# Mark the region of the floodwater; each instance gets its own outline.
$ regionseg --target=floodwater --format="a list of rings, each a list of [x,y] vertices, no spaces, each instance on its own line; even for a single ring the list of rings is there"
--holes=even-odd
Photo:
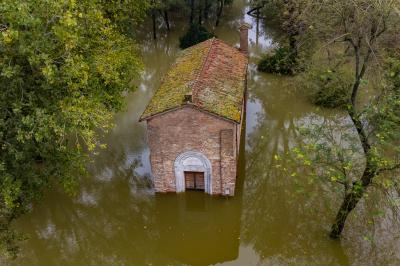
[[[331,241],[328,236],[329,228],[339,204],[340,195],[324,184],[308,183],[303,170],[284,160],[277,162],[274,158],[277,153],[287,151],[299,141],[298,124],[314,114],[323,117],[329,117],[331,112],[317,110],[290,86],[287,78],[257,73],[254,64],[262,52],[271,47],[271,29],[260,27],[258,36],[255,22],[245,15],[245,0],[235,0],[234,6],[226,11],[222,26],[215,31],[219,38],[233,45],[237,45],[239,38],[236,30],[242,20],[254,25],[250,33],[251,45],[251,64],[249,70],[249,95],[246,122],[246,138],[242,145],[236,196],[232,198],[214,197],[195,192],[180,194],[156,195],[152,189],[145,123],[138,123],[138,118],[179,51],[176,43],[183,30],[178,24],[168,36],[162,36],[155,44],[151,38],[151,32],[144,35],[141,42],[142,52],[145,68],[137,91],[126,96],[127,108],[115,117],[116,128],[107,136],[108,149],[99,153],[89,167],[90,175],[82,180],[81,188],[76,197],[70,197],[59,191],[47,193],[43,202],[34,206],[33,212],[22,217],[16,226],[31,237],[23,244],[20,257],[9,264],[16,265],[233,265],[400,265],[400,242],[398,226],[386,215],[372,216],[377,205],[371,203],[373,196],[359,206],[349,220],[342,241]],[[296,170],[296,177],[289,174],[288,168]]]

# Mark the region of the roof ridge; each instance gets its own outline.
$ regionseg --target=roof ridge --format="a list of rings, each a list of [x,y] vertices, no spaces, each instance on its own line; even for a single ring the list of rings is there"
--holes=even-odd
[[[197,76],[196,76],[194,84],[192,88],[192,98],[193,104],[195,100],[197,95],[194,95],[198,93],[197,92],[196,88],[199,82],[199,80],[201,76],[207,61],[209,57],[214,43],[216,39],[214,36],[211,40],[210,47],[204,60],[201,66],[200,71],[199,71]]]

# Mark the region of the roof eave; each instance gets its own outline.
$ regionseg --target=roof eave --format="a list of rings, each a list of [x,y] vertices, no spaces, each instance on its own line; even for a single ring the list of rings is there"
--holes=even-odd
[[[139,118],[139,122],[147,121],[148,120],[153,118],[157,116],[163,115],[163,114],[181,109],[185,107],[190,107],[197,110],[211,115],[220,119],[235,123],[236,124],[240,124],[241,122],[241,118],[238,122],[237,120],[222,116],[222,115],[206,110],[197,106],[193,104],[187,104],[186,102],[186,104],[165,110],[161,112],[157,113],[147,116],[143,116],[143,115]]]

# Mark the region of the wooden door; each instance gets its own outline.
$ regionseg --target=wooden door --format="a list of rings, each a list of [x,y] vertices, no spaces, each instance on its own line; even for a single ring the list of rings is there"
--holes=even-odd
[[[205,188],[204,177],[204,173],[202,172],[185,172],[185,188],[188,190],[203,190],[203,192]]]

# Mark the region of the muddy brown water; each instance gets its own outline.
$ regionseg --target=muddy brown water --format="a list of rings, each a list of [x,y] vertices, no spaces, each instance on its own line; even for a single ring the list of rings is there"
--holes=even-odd
[[[261,27],[258,36],[254,20],[245,15],[246,1],[236,0],[234,6],[226,11],[222,26],[215,31],[219,38],[233,45],[238,45],[237,27],[243,19],[253,25],[250,35],[252,63],[249,68],[249,95],[246,122],[246,137],[242,145],[239,167],[239,176],[236,196],[232,198],[213,197],[197,192],[178,194],[156,195],[151,187],[150,169],[145,124],[138,122],[138,118],[158,86],[163,75],[172,64],[178,52],[177,41],[182,32],[180,24],[167,36],[162,36],[155,44],[151,39],[151,33],[144,35],[140,44],[145,68],[138,89],[126,97],[127,109],[115,116],[116,126],[107,138],[108,149],[96,156],[93,164],[89,166],[90,176],[84,179],[77,197],[70,197],[59,191],[46,193],[44,202],[34,206],[33,212],[22,217],[16,227],[31,236],[23,245],[20,257],[14,261],[5,263],[15,265],[287,265],[400,265],[400,252],[399,227],[386,215],[370,218],[376,207],[369,199],[351,216],[341,241],[331,241],[327,235],[339,203],[339,196],[323,184],[309,184],[300,177],[305,173],[297,168],[297,179],[283,170],[295,167],[287,162],[274,160],[274,154],[289,150],[299,140],[298,123],[315,114],[322,117],[329,117],[332,112],[317,110],[291,87],[286,85],[288,78],[258,73],[254,65],[261,53],[272,46],[271,29]]]

